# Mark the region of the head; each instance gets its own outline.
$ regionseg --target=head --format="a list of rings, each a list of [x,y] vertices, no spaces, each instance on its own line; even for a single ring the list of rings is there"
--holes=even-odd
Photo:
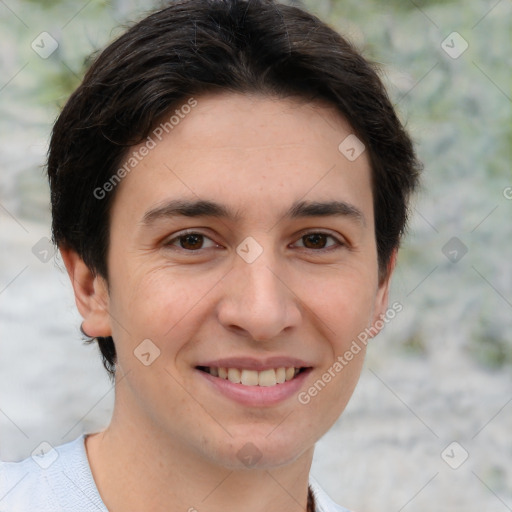
[[[314,16],[299,9],[265,0],[190,0],[171,5],[136,24],[99,54],[54,124],[47,165],[51,189],[54,241],[59,247],[72,280],[85,332],[99,344],[105,366],[112,375],[121,368],[132,405],[165,430],[171,428],[169,416],[194,407],[175,383],[194,388],[197,401],[209,402],[209,382],[195,384],[197,372],[230,356],[264,358],[288,355],[308,364],[306,376],[318,378],[345,352],[358,334],[386,312],[389,281],[407,218],[409,198],[417,183],[420,169],[410,138],[399,121],[374,66],[345,39]],[[326,419],[307,440],[323,434],[343,410],[357,381],[363,358],[360,353],[309,408]],[[243,440],[268,432],[268,427],[292,402],[280,402],[270,408],[236,407],[226,397],[222,423]],[[175,399],[149,406],[143,399],[165,376],[164,396],[174,394]],[[291,452],[277,452],[266,445],[274,464],[284,462]],[[192,443],[194,427],[185,423],[177,434]],[[311,417],[302,410],[297,415],[297,428]],[[138,356],[149,353],[146,366]],[[251,417],[250,428],[241,417]],[[160,415],[165,402],[170,410]]]

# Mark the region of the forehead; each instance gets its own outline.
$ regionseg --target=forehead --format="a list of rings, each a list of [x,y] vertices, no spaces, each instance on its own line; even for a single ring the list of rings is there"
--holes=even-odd
[[[242,151],[255,151],[268,157],[276,147],[286,148],[292,146],[297,150],[305,150],[313,148],[337,149],[340,135],[352,133],[350,125],[332,106],[318,102],[309,102],[299,97],[280,98],[255,94],[238,94],[224,92],[202,96],[196,99],[197,104],[189,113],[178,120],[179,124],[166,131],[180,147],[180,152],[190,150],[195,153],[214,150],[231,152]],[[168,115],[162,121],[159,126],[164,126]]]
[[[239,212],[262,217],[300,200],[343,200],[349,204],[358,203],[358,207],[372,218],[370,165],[365,152],[351,162],[339,149],[340,143],[354,132],[348,123],[333,107],[320,103],[310,103],[294,98],[281,99],[264,96],[223,93],[195,97],[193,103],[185,101],[161,119],[146,141],[129,151],[126,160],[135,152],[146,154],[120,183],[116,202],[120,208],[126,200],[139,213],[139,221],[144,215],[143,209],[178,197],[209,200],[220,198]],[[265,210],[260,209],[262,203],[266,204]],[[144,146],[150,147],[149,151],[143,151]]]

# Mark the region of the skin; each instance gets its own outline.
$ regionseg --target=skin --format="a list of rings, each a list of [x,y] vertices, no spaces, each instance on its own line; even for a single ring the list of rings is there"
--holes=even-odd
[[[111,424],[102,432],[86,437],[86,447],[92,472],[103,500],[110,511],[202,511],[291,512],[306,508],[308,478],[315,442],[331,427],[346,406],[359,377],[364,357],[364,348],[307,406],[300,403],[295,395],[275,405],[264,407],[244,406],[212,390],[194,367],[204,361],[240,355],[258,358],[281,355],[301,358],[314,367],[299,391],[307,390],[350,346],[359,333],[373,324],[387,308],[388,286],[396,258],[393,254],[386,279],[379,282],[369,161],[365,152],[352,163],[341,154],[337,146],[353,130],[331,106],[297,100],[223,93],[196,97],[198,104],[119,184],[111,214],[111,234],[108,256],[109,282],[91,272],[75,252],[61,248],[87,334],[94,336],[113,336],[118,354],[115,407]],[[237,219],[180,216],[158,219],[149,225],[143,223],[145,213],[171,199],[213,200],[237,212]],[[291,219],[283,215],[295,201],[335,201],[347,202],[363,214],[363,221],[349,216],[320,216]],[[143,339],[150,339],[160,349],[160,356],[146,367],[133,353]],[[264,250],[255,261],[249,264],[236,253],[237,246],[250,235]],[[249,469],[236,454],[248,442],[257,447],[262,458]],[[192,245],[176,236],[191,228],[206,237]],[[303,235],[305,231],[335,236],[313,240]]]

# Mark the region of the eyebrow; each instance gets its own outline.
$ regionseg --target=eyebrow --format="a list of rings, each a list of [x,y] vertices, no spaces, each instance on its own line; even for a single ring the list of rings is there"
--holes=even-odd
[[[158,220],[171,218],[176,216],[197,217],[208,217],[219,218],[234,221],[240,220],[241,217],[238,211],[233,211],[224,205],[208,200],[180,200],[170,200],[147,211],[144,215],[142,221],[143,225],[149,225]],[[282,217],[293,219],[312,217],[326,217],[330,216],[345,217],[356,221],[366,227],[366,220],[364,215],[361,210],[350,204],[343,201],[314,202],[296,201]]]

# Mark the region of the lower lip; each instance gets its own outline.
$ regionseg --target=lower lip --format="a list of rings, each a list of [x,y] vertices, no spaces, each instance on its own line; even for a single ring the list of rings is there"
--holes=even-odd
[[[213,376],[203,371],[196,369],[199,374],[219,392],[225,396],[245,406],[258,407],[272,406],[286,400],[293,396],[297,395],[302,386],[312,369],[308,368],[300,373],[290,381],[272,386],[249,386],[233,383],[228,380]]]

